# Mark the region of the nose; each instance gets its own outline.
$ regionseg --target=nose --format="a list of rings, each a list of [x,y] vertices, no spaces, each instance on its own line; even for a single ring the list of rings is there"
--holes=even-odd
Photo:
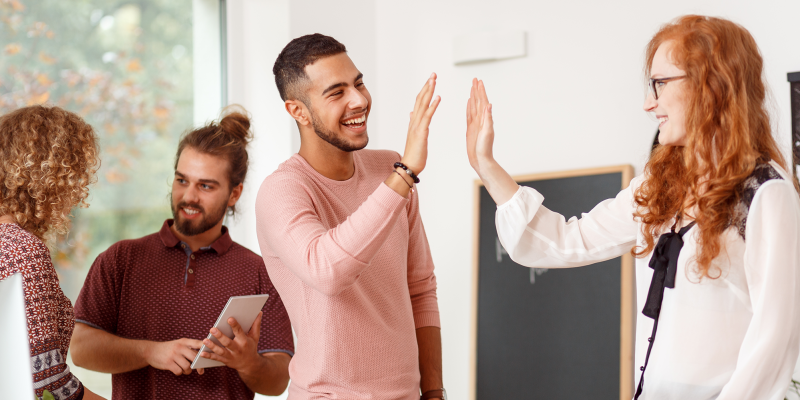
[[[349,92],[349,100],[348,104],[349,108],[356,110],[362,110],[367,108],[369,102],[365,95],[355,88],[352,88]]]
[[[649,90],[646,95],[645,100],[643,106],[644,111],[648,112],[652,111],[658,106],[658,102],[655,99],[653,95]]]
[[[182,200],[186,203],[191,204],[195,204],[199,202],[198,189],[193,185],[188,185],[187,189],[184,191]]]

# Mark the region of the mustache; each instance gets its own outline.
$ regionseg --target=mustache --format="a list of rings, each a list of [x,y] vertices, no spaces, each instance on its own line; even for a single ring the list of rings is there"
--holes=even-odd
[[[205,211],[203,207],[198,204],[200,203],[192,203],[192,204],[181,201],[176,206],[176,210],[178,210],[186,207],[195,209],[199,211],[201,213],[205,214]]]

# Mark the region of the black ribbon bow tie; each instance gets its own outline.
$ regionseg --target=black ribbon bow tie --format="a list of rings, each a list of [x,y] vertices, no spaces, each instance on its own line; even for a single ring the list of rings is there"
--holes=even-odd
[[[661,235],[655,248],[648,266],[654,270],[646,302],[642,313],[646,316],[657,320],[660,313],[665,287],[674,288],[677,269],[677,260],[684,243],[682,237],[695,223],[693,222],[684,227],[678,232],[673,231]]]

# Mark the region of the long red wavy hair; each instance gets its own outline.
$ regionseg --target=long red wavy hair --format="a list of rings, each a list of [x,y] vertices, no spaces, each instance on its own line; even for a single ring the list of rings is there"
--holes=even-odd
[[[696,259],[699,277],[718,278],[722,272],[711,268],[711,262],[721,251],[721,234],[730,226],[743,182],[753,171],[757,164],[773,160],[786,169],[784,157],[772,135],[766,103],[767,90],[762,76],[763,60],[754,39],[745,28],[728,20],[688,14],[663,26],[649,43],[646,50],[645,73],[648,78],[656,50],[665,42],[671,41],[670,60],[685,72],[686,78],[682,80],[686,113],[686,146],[657,146],[645,168],[647,178],[634,194],[638,210],[635,214],[643,223],[644,244],[631,250],[635,256],[642,257],[651,252],[660,233],[670,226],[675,216],[695,207],[699,249]]]

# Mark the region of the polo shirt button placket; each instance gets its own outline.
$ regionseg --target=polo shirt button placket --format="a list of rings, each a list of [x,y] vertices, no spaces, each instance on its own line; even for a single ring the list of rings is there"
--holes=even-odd
[[[188,289],[193,288],[196,278],[195,269],[196,271],[196,253],[189,253],[189,260],[186,277],[186,288]]]

